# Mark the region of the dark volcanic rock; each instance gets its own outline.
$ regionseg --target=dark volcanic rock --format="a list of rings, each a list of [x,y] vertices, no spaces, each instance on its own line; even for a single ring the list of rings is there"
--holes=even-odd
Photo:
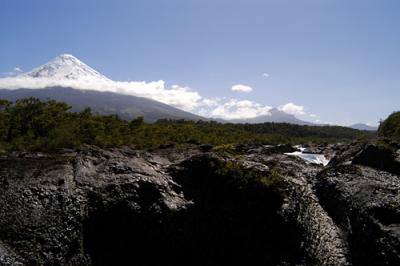
[[[301,236],[296,224],[291,221],[287,221],[278,213],[283,203],[283,197],[270,186],[261,185],[251,178],[244,180],[239,173],[243,171],[249,174],[268,177],[270,173],[267,167],[261,168],[254,165],[249,165],[239,169],[232,168],[233,162],[215,155],[205,154],[192,157],[175,166],[170,169],[174,181],[181,185],[183,194],[194,203],[187,210],[185,216],[181,218],[180,224],[186,224],[180,230],[182,245],[182,259],[180,263],[191,261],[190,265],[276,265],[283,263],[294,265],[302,261],[306,257],[301,248]],[[198,257],[199,247],[202,255]],[[192,261],[194,257],[197,261]]]
[[[334,221],[340,228],[349,247],[349,258],[353,265],[400,265],[400,178],[396,175],[370,167],[346,163],[352,158],[349,154],[354,154],[354,151],[346,155],[342,165],[338,162],[318,175],[316,189],[318,197],[322,204]],[[378,168],[388,168],[387,162],[392,162],[391,158],[387,153],[382,153],[373,146],[368,145],[357,152],[353,158],[353,163],[369,165]],[[377,156],[378,153],[383,157]]]
[[[0,161],[0,225],[0,241],[6,244],[23,259],[23,263],[29,265],[90,265],[92,260],[96,265],[96,257],[91,254],[93,239],[90,229],[93,218],[101,211],[112,212],[113,208],[120,205],[129,206],[125,210],[134,210],[138,213],[153,210],[157,211],[162,210],[173,211],[183,207],[187,202],[172,190],[173,182],[161,170],[164,161],[155,157],[147,158],[145,153],[140,156],[128,156],[121,151],[106,151],[95,149],[85,149],[77,153],[46,156],[3,157]],[[120,227],[119,223],[124,221],[124,216],[112,215],[103,217],[97,221],[114,221],[107,230],[116,230]],[[109,247],[115,244],[102,241],[98,244]],[[108,235],[105,231],[96,231],[95,236]]]
[[[20,257],[19,259],[18,256],[8,249],[4,244],[0,242],[0,265],[8,266],[9,264],[10,266],[17,265],[23,265],[21,261],[22,261]]]
[[[386,147],[375,145],[370,144],[360,151],[354,158],[352,162],[355,164],[365,165],[390,172],[396,174],[400,174],[400,161],[397,157],[399,155],[391,149]]]
[[[329,144],[321,145],[323,144],[318,145],[308,144],[303,147],[305,147],[305,151],[304,149],[303,153],[316,154],[322,154],[328,159],[329,159],[333,158],[336,154],[340,154],[346,146],[341,144]]]
[[[295,148],[292,145],[288,144],[280,144],[278,145],[238,145],[234,148],[237,152],[246,153],[260,153],[266,155],[270,155],[279,153],[283,154],[284,153],[289,153],[294,152],[299,150]]]
[[[65,150],[57,154],[10,154],[0,156],[0,265],[238,265],[399,265],[399,177],[384,171],[352,164],[354,157],[361,153],[364,146],[343,146],[334,149],[338,154],[327,169],[306,163],[301,159],[282,154],[294,149],[288,146],[241,146],[239,154],[212,151],[211,146],[192,145],[187,148],[167,147],[151,152],[138,151],[127,148],[104,150],[93,147],[83,147],[79,150]]]

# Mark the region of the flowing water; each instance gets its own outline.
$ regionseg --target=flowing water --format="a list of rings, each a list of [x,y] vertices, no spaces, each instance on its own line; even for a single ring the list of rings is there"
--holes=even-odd
[[[287,155],[296,156],[301,158],[306,161],[311,163],[318,164],[325,166],[329,163],[329,160],[322,154],[318,154],[304,153],[302,152],[306,149],[298,145],[298,147],[297,148],[301,151],[298,151],[290,153],[284,153]]]

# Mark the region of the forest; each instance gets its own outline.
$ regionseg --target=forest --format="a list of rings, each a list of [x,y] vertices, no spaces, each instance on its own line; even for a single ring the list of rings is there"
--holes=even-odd
[[[94,145],[105,148],[128,146],[138,149],[152,149],[175,145],[201,144],[220,145],[253,144],[273,144],[288,143],[292,144],[348,142],[358,139],[369,139],[375,137],[375,133],[357,130],[345,127],[335,126],[305,126],[282,123],[240,124],[221,123],[209,121],[160,120],[154,123],[145,123],[142,116],[130,121],[123,120],[116,115],[97,115],[87,108],[79,112],[71,112],[70,107],[65,103],[52,100],[42,101],[35,98],[26,98],[12,102],[5,100],[0,100],[0,151],[54,151],[64,148],[76,148],[83,144]]]

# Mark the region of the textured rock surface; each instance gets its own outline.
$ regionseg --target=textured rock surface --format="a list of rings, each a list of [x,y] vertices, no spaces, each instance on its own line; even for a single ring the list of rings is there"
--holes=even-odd
[[[287,183],[286,188],[285,199],[280,211],[285,219],[293,221],[296,225],[297,229],[301,234],[301,245],[308,258],[307,265],[349,265],[347,244],[342,235],[341,229],[335,225],[331,218],[325,210],[320,204],[318,199],[314,192],[315,177],[321,169],[319,165],[306,164],[299,158],[288,157],[284,155],[275,155],[261,160],[264,164],[279,171],[284,176]],[[252,155],[248,155],[253,160],[259,157]]]
[[[283,155],[291,147],[241,146],[236,150],[241,154],[215,153],[208,147],[194,145],[184,149],[168,148],[151,152],[127,149],[103,150],[88,146],[76,151],[66,151],[51,155],[41,154],[12,154],[0,156],[0,265],[124,265],[134,263],[138,265],[224,265],[228,264],[261,265],[400,265],[400,213],[400,188],[399,175],[356,163],[358,158],[365,150],[364,145],[330,147],[337,155],[327,168],[306,163],[300,159]],[[256,176],[261,182],[251,183]],[[231,166],[240,165],[238,169]]]
[[[355,164],[365,165],[390,172],[399,175],[400,173],[400,161],[398,157],[399,153],[394,151],[394,148],[390,148],[374,145],[366,145],[364,149],[363,149],[353,158],[352,162]]]
[[[165,161],[154,156],[150,157],[146,154],[139,154],[131,150],[107,151],[90,148],[81,151],[50,156],[40,154],[2,157],[0,161],[0,240],[12,248],[14,252],[20,256],[26,265],[83,265],[90,264],[90,259],[84,245],[85,228],[84,224],[94,210],[100,206],[107,206],[122,203],[133,207],[151,209],[165,208],[175,210],[187,203],[182,196],[176,194],[171,188],[175,183],[164,174],[162,168]]]
[[[8,266],[9,265],[24,265],[21,263],[21,259],[19,258],[2,243],[0,241],[0,265]]]
[[[340,163],[336,163],[318,175],[316,191],[321,203],[327,211],[329,215],[342,231],[349,248],[349,257],[354,265],[400,265],[400,177],[385,171],[379,170],[386,167],[391,171],[393,166],[391,156],[379,157],[383,152],[370,144],[363,148],[356,147],[354,152],[347,154],[346,159]],[[369,164],[380,169],[360,165],[358,163]],[[372,159],[370,158],[380,158],[381,162]]]

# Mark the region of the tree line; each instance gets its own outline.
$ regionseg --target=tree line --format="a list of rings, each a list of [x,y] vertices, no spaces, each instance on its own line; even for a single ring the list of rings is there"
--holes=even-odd
[[[305,126],[282,123],[240,124],[225,124],[209,121],[161,120],[154,123],[145,123],[142,116],[129,121],[121,119],[116,115],[97,115],[87,108],[79,112],[70,112],[71,107],[66,103],[53,100],[42,101],[35,98],[26,98],[12,102],[5,100],[0,100],[0,150],[32,151],[52,151],[63,148],[76,148],[83,144],[94,145],[105,148],[126,146],[130,146],[140,149],[152,149],[168,145],[203,144],[219,145],[232,144],[267,144],[290,143],[295,144],[311,142],[321,143],[350,141],[360,138],[370,138],[374,134],[337,126]]]

